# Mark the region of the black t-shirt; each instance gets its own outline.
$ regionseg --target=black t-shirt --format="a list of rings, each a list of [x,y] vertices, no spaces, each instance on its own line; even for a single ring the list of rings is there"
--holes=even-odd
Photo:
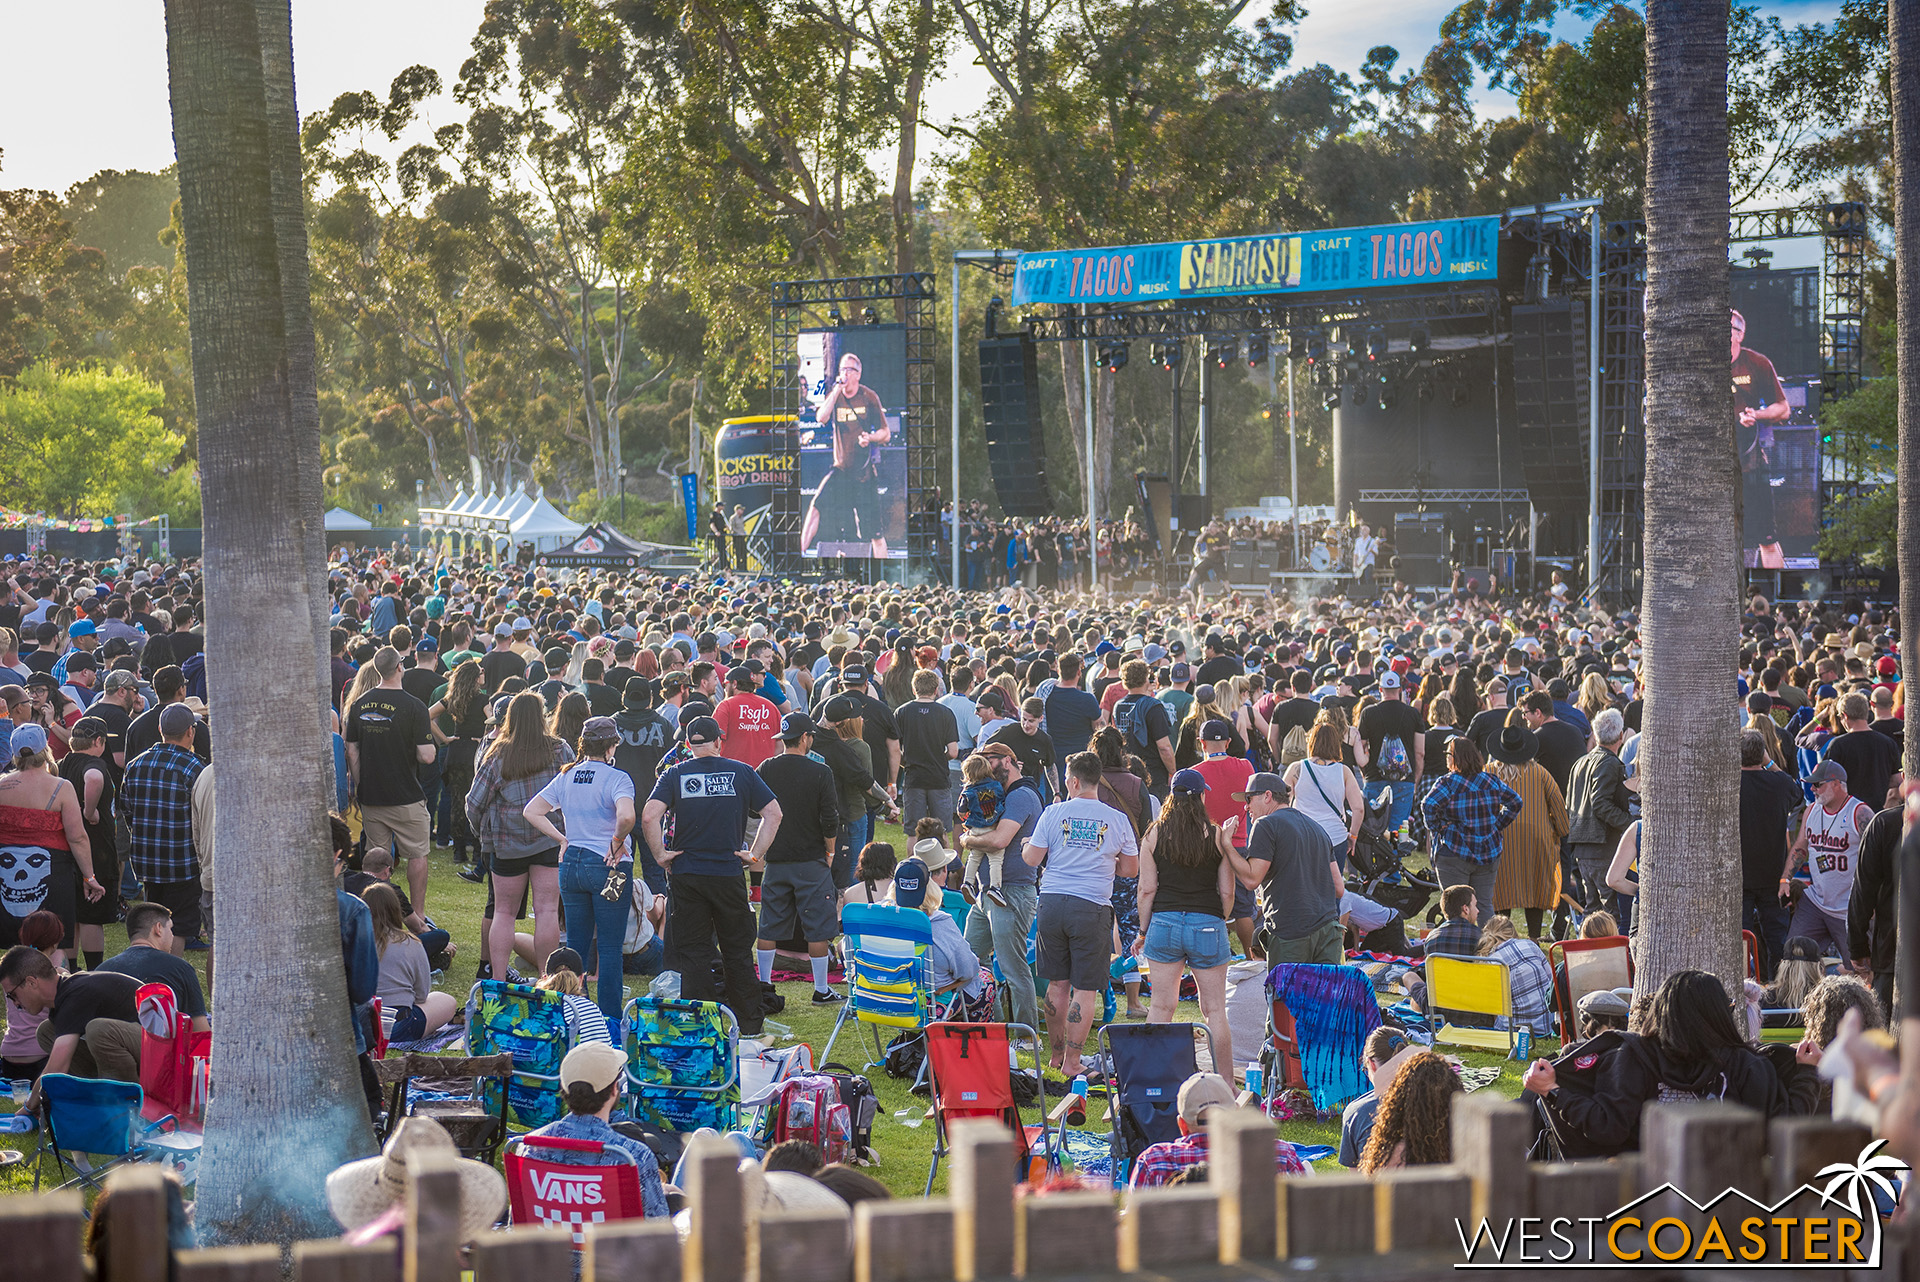
[[[1095,697],[1104,701],[1105,691],[1119,679],[1117,674],[1103,672],[1094,678],[1091,689]]]
[[[1215,684],[1227,677],[1245,675],[1245,667],[1241,660],[1231,655],[1218,655],[1203,662],[1195,674],[1196,684]]]
[[[1057,745],[1062,755],[1068,757],[1086,750],[1102,711],[1099,698],[1078,687],[1068,687],[1056,684],[1047,695],[1044,714],[1048,733]]]
[[[945,790],[950,782],[946,748],[959,740],[957,719],[951,709],[936,701],[923,701],[917,699],[896,709],[893,715],[902,747],[902,787]]]
[[[1536,732],[1538,743],[1538,761],[1553,777],[1564,795],[1573,764],[1586,753],[1586,737],[1570,723],[1556,719],[1544,723]]]
[[[1414,751],[1424,730],[1423,718],[1410,704],[1396,700],[1386,700],[1369,706],[1362,714],[1359,721],[1359,734],[1367,749],[1369,760],[1364,769],[1364,778],[1374,781],[1386,781],[1388,777],[1382,770],[1382,744],[1388,736],[1398,736],[1407,755],[1404,780],[1411,780],[1415,775]],[[1429,762],[1426,773],[1432,773],[1434,768]]]
[[[30,673],[51,673],[58,661],[58,655],[52,650],[35,649],[22,651],[20,657],[21,664],[28,669]]]
[[[1846,769],[1849,794],[1876,810],[1883,808],[1892,774],[1900,767],[1900,743],[1871,729],[1844,733],[1831,740],[1826,756]]]
[[[810,673],[815,663],[826,655],[827,651],[817,641],[807,641],[793,650],[788,661],[788,666],[800,669]]]
[[[1627,703],[1623,711],[1623,717],[1627,729],[1636,733],[1642,732],[1642,721],[1644,702],[1642,698],[1635,698]]]
[[[884,702],[860,691],[847,690],[842,693],[859,701],[863,727],[862,737],[870,749],[874,776],[884,784],[890,781],[891,759],[888,741],[900,739],[893,713]]]
[[[614,763],[633,780],[637,797],[650,792],[658,770],[659,763],[672,744],[675,730],[658,712],[651,709],[623,710],[613,717],[622,739],[615,751]]]
[[[120,705],[102,698],[97,700],[87,709],[87,715],[104,721],[108,728],[105,759],[112,768],[113,753],[126,751],[127,732],[132,721],[128,711]],[[129,755],[125,760],[132,760]]]
[[[448,674],[440,669],[417,666],[404,670],[401,677],[401,688],[426,705],[432,705],[435,692],[448,681]]]
[[[1898,745],[1904,744],[1905,722],[1899,718],[1890,717],[1873,721],[1869,728],[1888,737]]]
[[[1785,862],[1790,817],[1804,800],[1799,784],[1783,772],[1766,768],[1740,771],[1740,833],[1744,890],[1764,892],[1776,887]]]
[[[146,946],[131,946],[120,954],[103,962],[98,969],[102,972],[130,976],[142,983],[163,983],[173,991],[179,1011],[190,1017],[206,1017],[208,1011],[197,973],[191,964],[169,952]]]
[[[129,975],[102,970],[73,975],[58,981],[55,1003],[49,1016],[55,1038],[69,1035],[84,1036],[88,1022],[99,1017],[136,1024],[138,1018],[135,995],[142,981]]]
[[[611,717],[622,709],[624,682],[619,689],[605,682],[584,683],[582,690],[588,700],[591,715]]]
[[[1487,708],[1476,714],[1467,727],[1466,736],[1485,754],[1490,744],[1498,738],[1512,709],[1508,708]],[[1429,773],[1438,772],[1442,767],[1442,763],[1429,761]]]
[[[781,823],[765,855],[767,863],[826,861],[829,843],[837,839],[840,823],[835,782],[831,768],[806,756],[783,751],[762,763],[757,772],[780,804]]]
[[[1305,731],[1310,730],[1321,709],[1321,705],[1316,700],[1303,696],[1292,696],[1277,704],[1269,718],[1275,740],[1283,744],[1289,732],[1296,726]]]
[[[1166,704],[1151,696],[1130,694],[1122,698],[1114,707],[1114,723],[1121,728],[1124,751],[1139,756],[1148,769],[1150,786],[1159,790],[1168,784],[1170,776],[1158,750],[1158,741],[1163,738],[1168,739],[1170,749],[1176,746],[1171,714]],[[1137,726],[1130,725],[1136,717],[1144,724]]]
[[[110,759],[77,752],[70,752],[58,765],[58,773],[73,786],[76,798],[81,802],[86,830],[96,866],[101,866],[104,859],[112,857],[116,851],[114,812],[117,778]],[[97,772],[103,780],[97,806],[97,821],[85,823],[84,810],[86,777]]]
[[[125,737],[125,759],[129,764],[139,755],[160,742],[159,717],[165,705],[157,704],[129,723]],[[193,751],[203,761],[211,763],[210,737],[205,721],[195,719]]]
[[[480,658],[485,688],[490,695],[496,692],[506,680],[516,677],[526,678],[527,674],[527,664],[525,658],[516,652],[503,648],[490,651]]]
[[[1039,781],[1048,800],[1054,800],[1053,786],[1049,772],[1056,759],[1052,738],[1045,732],[1029,735],[1016,720],[990,737],[989,742],[1004,745],[1012,749],[1020,763],[1023,777]]]
[[[377,687],[362,695],[349,714],[343,737],[347,743],[359,745],[359,799],[363,805],[393,806],[425,801],[419,778],[418,746],[432,742],[425,703],[402,690]]]

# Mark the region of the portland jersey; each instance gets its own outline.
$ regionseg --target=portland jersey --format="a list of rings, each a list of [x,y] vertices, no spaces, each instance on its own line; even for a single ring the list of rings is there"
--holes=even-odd
[[[1808,896],[1821,911],[1833,917],[1845,917],[1857,868],[1861,834],[1874,815],[1865,803],[1849,797],[1838,814],[1829,813],[1822,804],[1817,803],[1807,811],[1808,856],[1811,879]]]

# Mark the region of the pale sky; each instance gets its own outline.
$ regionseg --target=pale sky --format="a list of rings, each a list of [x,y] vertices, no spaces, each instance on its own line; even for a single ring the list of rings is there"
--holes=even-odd
[[[171,162],[173,154],[165,66],[165,39],[162,0],[0,0],[0,182],[0,188],[40,187],[58,192],[104,168],[158,170]],[[302,115],[323,107],[341,92],[370,88],[382,93],[396,72],[417,62],[434,67],[450,83],[467,54],[484,0],[293,0],[296,90]],[[1309,15],[1295,30],[1295,67],[1325,62],[1342,71],[1356,71],[1370,46],[1389,43],[1401,51],[1403,63],[1421,56],[1437,36],[1439,22],[1459,0],[1308,0]],[[948,79],[929,94],[928,118],[943,124],[980,108],[990,84],[968,55],[956,55]],[[1791,23],[1832,20],[1840,0],[1765,0],[1761,7]],[[1498,96],[1483,94],[1482,109],[1498,111],[1509,105]],[[458,110],[443,98],[441,111]]]

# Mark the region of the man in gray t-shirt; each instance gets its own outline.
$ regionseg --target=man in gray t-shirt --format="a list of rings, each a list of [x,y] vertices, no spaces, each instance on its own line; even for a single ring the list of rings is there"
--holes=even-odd
[[[1261,889],[1268,964],[1287,962],[1334,965],[1344,962],[1343,933],[1339,920],[1339,904],[1344,885],[1328,836],[1318,824],[1287,805],[1290,793],[1284,779],[1274,773],[1258,773],[1248,780],[1246,791],[1233,793],[1234,798],[1245,803],[1253,824],[1243,858],[1238,852],[1231,856],[1235,874],[1244,887]]]
[[[983,962],[995,957],[1014,1020],[1038,1030],[1038,1009],[1031,969],[1026,962],[1027,942],[1037,914],[1036,870],[1020,857],[1044,806],[1038,789],[1022,782],[1021,765],[1011,746],[988,742],[980,750],[1007,794],[1001,820],[990,830],[959,829],[956,837],[963,855],[1005,853],[1001,886],[1007,904],[1000,906],[983,897],[967,916],[966,940]]]

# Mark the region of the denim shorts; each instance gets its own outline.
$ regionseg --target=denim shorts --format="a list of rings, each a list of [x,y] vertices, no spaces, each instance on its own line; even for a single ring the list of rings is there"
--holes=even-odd
[[[1221,917],[1200,913],[1178,912],[1155,912],[1149,922],[1143,953],[1147,960],[1162,964],[1183,962],[1195,969],[1210,969],[1225,965],[1231,960],[1230,931]]]

